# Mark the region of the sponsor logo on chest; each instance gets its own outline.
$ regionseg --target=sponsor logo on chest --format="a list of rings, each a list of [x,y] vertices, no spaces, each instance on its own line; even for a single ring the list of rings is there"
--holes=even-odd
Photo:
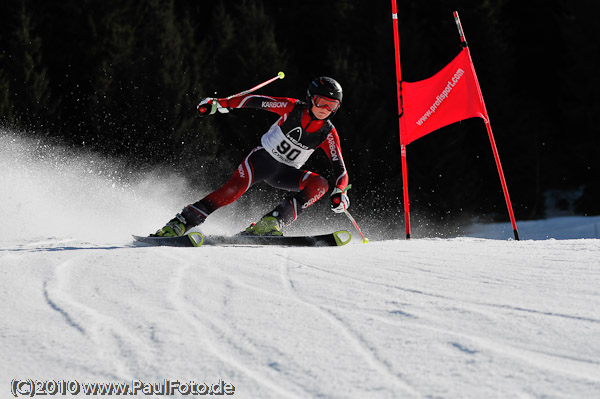
[[[292,143],[301,148],[307,150],[310,148],[300,142],[302,135],[302,129],[301,127],[297,127],[293,129],[286,133],[286,138],[292,142]]]

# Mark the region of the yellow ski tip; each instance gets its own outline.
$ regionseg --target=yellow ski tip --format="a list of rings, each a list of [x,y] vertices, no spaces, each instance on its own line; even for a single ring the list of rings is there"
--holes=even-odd
[[[343,231],[338,231],[333,233],[337,246],[341,246],[345,245],[350,242],[350,241],[352,237],[350,233],[348,231],[342,230]]]
[[[187,236],[191,242],[194,247],[198,247],[202,245],[204,242],[204,237],[201,233],[195,232],[191,232],[193,233],[189,233]]]
[[[278,74],[279,79],[284,79],[285,75],[284,72],[280,71]]]

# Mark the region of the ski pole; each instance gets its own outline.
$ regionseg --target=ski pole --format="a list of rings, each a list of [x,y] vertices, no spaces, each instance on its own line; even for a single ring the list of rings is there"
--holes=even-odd
[[[349,219],[352,223],[362,238],[362,242],[364,243],[368,243],[369,241],[362,232],[356,221],[350,214],[346,209],[344,212]]]
[[[219,104],[213,99],[207,98],[197,106],[198,111],[202,117],[203,116],[209,114],[214,114],[219,107]],[[280,71],[276,76],[247,90],[241,92],[227,97],[224,100],[228,100],[233,98],[242,96],[253,92],[269,84],[278,79],[283,79],[285,76],[284,72]]]
[[[285,76],[284,72],[280,71],[276,76],[247,90],[241,92],[230,96],[226,97],[227,100],[237,97],[245,95],[255,91],[258,89],[263,87],[273,82],[278,79],[283,79]]]
[[[347,216],[354,226],[362,238],[362,242],[364,243],[368,243],[369,241],[362,232],[356,221],[352,216],[346,209],[344,212],[346,216]],[[352,186],[350,183],[342,192],[343,193],[344,193],[349,190]]]

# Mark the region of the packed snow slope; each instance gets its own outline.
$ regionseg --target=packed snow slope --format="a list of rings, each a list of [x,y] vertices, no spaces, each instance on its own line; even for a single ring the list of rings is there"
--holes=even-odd
[[[199,192],[187,192],[184,180],[147,175],[127,177],[112,161],[86,155],[70,156],[64,148],[44,147],[4,131],[0,151],[0,297],[3,312],[0,321],[0,398],[13,397],[11,390],[25,380],[90,383],[156,384],[157,391],[162,383],[226,384],[236,398],[600,398],[600,240],[595,238],[600,218],[565,218],[521,225],[522,241],[510,240],[510,229],[499,239],[485,235],[507,226],[474,226],[472,237],[376,241],[363,245],[357,237],[344,248],[277,248],[241,247],[159,248],[133,246],[130,233],[147,234]],[[235,229],[247,221],[216,214],[218,222],[206,229]],[[118,395],[86,395],[82,389],[78,395],[56,395],[63,397],[114,397]],[[183,193],[180,199],[169,195],[175,188]],[[156,396],[138,390],[136,397]],[[176,389],[174,397],[185,397]],[[336,227],[350,228],[347,222]]]

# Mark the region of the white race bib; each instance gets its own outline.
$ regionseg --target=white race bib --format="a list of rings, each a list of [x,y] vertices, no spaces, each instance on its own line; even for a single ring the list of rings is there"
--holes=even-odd
[[[261,141],[262,146],[278,161],[298,169],[304,165],[314,151],[314,149],[310,149],[300,143],[300,138],[302,131],[300,127],[293,129],[285,135],[276,121],[270,128],[267,133],[262,136]]]

